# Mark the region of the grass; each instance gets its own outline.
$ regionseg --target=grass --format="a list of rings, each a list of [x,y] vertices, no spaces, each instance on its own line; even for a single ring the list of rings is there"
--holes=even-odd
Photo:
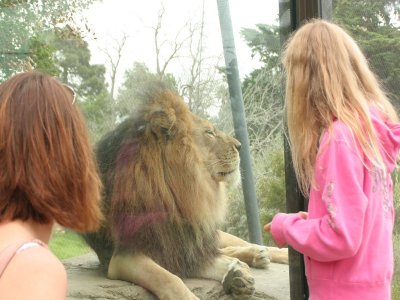
[[[54,232],[50,241],[49,246],[53,253],[60,259],[65,259],[73,257],[82,255],[90,252],[90,248],[83,239],[80,235],[70,230],[63,230],[59,229]]]

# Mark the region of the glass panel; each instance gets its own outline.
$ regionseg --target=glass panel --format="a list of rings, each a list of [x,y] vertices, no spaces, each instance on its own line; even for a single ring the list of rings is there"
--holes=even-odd
[[[226,81],[223,73],[224,67],[223,52],[217,6],[217,1],[150,1],[140,9],[131,1],[92,1],[53,0],[49,2],[7,0],[0,4],[0,29],[3,33],[0,38],[0,83],[17,72],[32,69],[43,71],[55,76],[74,88],[77,94],[77,102],[84,113],[94,142],[118,124],[131,112],[137,102],[137,96],[149,80],[163,79],[181,94],[194,113],[212,120],[223,130],[232,132],[232,119]],[[279,67],[280,37],[279,18],[279,1],[252,0],[248,1],[230,1],[230,8],[248,127],[257,183],[257,194],[261,208],[261,222],[265,223],[277,209],[284,210],[282,141],[282,100],[281,77]],[[247,227],[243,212],[242,192],[237,192],[232,205],[242,207],[230,216],[228,228],[242,236],[247,238]],[[285,11],[285,22],[289,22],[289,12]],[[290,1],[280,1],[288,6]],[[178,11],[181,17],[176,17]]]
[[[160,80],[183,97],[192,112],[211,121],[224,131],[233,133],[233,121],[226,79],[222,42],[216,1],[195,0],[189,1],[172,0],[164,1],[101,0],[51,0],[47,1],[3,0],[0,4],[0,83],[19,71],[38,70],[55,76],[74,89],[77,96],[76,103],[84,113],[93,145],[108,132],[125,120],[138,104],[140,96],[149,82]],[[291,30],[289,1],[248,0],[244,1],[229,1],[249,139],[256,194],[260,211],[260,225],[266,224],[277,211],[285,211],[284,162],[282,123],[282,76],[279,64],[281,43]],[[249,240],[243,192],[240,186],[229,190],[229,211],[222,229],[244,239]],[[56,225],[50,247],[61,260],[84,255],[91,251],[79,235]],[[263,235],[263,244],[274,245],[267,235]]]

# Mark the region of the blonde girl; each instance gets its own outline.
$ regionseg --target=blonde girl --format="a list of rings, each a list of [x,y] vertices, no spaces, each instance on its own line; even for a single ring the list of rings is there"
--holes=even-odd
[[[391,173],[394,169],[400,145],[400,127],[395,110],[383,91],[356,42],[338,25],[322,20],[311,20],[302,26],[288,41],[283,56],[283,63],[286,73],[286,114],[293,164],[300,189],[304,195],[309,197],[308,213],[287,214],[279,213],[263,228],[270,233],[278,246],[289,245],[304,255],[310,299],[390,299],[390,289],[393,270],[393,256],[392,235],[394,215]]]

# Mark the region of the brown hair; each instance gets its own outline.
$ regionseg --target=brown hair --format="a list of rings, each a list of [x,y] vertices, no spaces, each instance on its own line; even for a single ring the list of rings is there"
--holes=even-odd
[[[286,92],[286,98],[287,122],[294,168],[302,192],[307,196],[309,187],[313,183],[314,169],[320,135],[324,129],[330,129],[335,117],[347,125],[360,145],[363,152],[374,165],[385,170],[376,135],[369,114],[369,107],[373,106],[381,112],[384,117],[392,121],[397,120],[397,116],[393,107],[387,98],[377,79],[369,67],[365,57],[354,40],[339,26],[327,21],[314,19],[303,25],[289,40],[283,55],[283,64],[287,73]]]
[[[70,89],[51,76],[35,72],[25,72],[14,76],[0,85],[0,220],[31,219],[40,223],[48,223],[54,220],[61,225],[79,231],[90,231],[98,228],[102,217],[101,210],[99,206],[101,183],[98,176],[92,150],[90,146],[86,127],[82,116],[77,107],[73,103],[74,98]]]

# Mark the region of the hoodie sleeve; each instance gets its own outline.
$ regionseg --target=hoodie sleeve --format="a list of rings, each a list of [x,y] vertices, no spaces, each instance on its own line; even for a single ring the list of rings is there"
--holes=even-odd
[[[313,211],[310,210],[308,219],[304,220],[297,214],[277,214],[272,220],[271,232],[276,244],[281,247],[288,244],[301,253],[319,261],[332,261],[353,256],[357,251],[361,243],[364,220],[367,203],[367,198],[363,191],[364,171],[364,166],[356,150],[356,145],[352,138],[340,139],[335,138],[321,146],[316,165],[316,181],[319,188],[310,192],[310,204],[313,200]]]

